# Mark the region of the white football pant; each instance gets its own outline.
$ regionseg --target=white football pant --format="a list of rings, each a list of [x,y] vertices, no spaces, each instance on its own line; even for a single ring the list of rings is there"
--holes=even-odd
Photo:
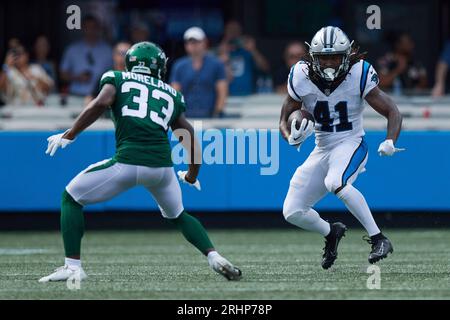
[[[178,217],[184,211],[181,192],[173,167],[149,167],[119,163],[111,159],[108,159],[91,165],[80,173],[67,185],[66,190],[79,204],[84,205],[107,201],[119,194],[135,186],[143,186],[149,191],[161,210],[162,215],[166,218],[173,219]]]
[[[331,147],[324,148],[316,147],[302,165],[298,167],[291,180],[289,189],[283,205],[283,213],[286,220],[291,223],[307,230],[318,232],[325,236],[329,233],[329,224],[322,220],[317,213],[311,208],[329,192],[335,193],[339,196],[342,189],[347,185],[351,185],[356,179],[359,173],[363,171],[368,158],[368,148],[363,138],[349,138]],[[355,210],[349,210],[357,217],[361,212],[354,213]],[[370,219],[373,219],[369,210]],[[362,215],[368,215],[365,211]]]

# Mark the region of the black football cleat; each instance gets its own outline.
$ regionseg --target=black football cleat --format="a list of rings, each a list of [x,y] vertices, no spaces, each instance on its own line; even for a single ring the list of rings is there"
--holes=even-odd
[[[389,253],[393,253],[393,246],[389,239],[388,240],[385,236],[381,235],[378,239],[375,239],[367,237],[367,236],[362,239],[366,240],[370,245],[371,243],[372,249],[370,253],[369,252],[369,256],[368,260],[370,264],[373,264],[385,258],[386,258]]]
[[[340,241],[345,235],[347,228],[343,223],[337,222],[330,225],[330,234],[325,237],[325,244],[322,263],[321,264],[323,269],[329,269],[334,263],[336,259],[338,254],[337,250]]]

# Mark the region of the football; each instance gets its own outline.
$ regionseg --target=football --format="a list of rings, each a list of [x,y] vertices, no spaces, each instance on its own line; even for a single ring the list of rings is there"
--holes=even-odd
[[[297,129],[299,129],[302,119],[305,118],[313,122],[314,122],[314,118],[313,115],[308,112],[304,110],[296,110],[292,112],[288,118],[287,125],[288,123],[288,129],[290,133],[292,121],[295,119],[297,119],[296,126]]]

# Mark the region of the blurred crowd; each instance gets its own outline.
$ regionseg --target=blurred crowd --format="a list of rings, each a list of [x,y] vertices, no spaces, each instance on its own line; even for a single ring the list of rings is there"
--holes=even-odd
[[[185,56],[170,62],[170,74],[166,80],[175,88],[184,94],[188,108],[186,113],[190,117],[223,117],[227,97],[269,93],[287,94],[286,83],[290,68],[305,55],[307,49],[302,41],[294,41],[287,44],[281,57],[282,63],[279,68],[273,68],[264,53],[260,50],[254,37],[244,33],[241,25],[238,21],[232,20],[226,23],[221,41],[217,45],[212,46],[206,33],[200,27],[192,27],[186,30],[183,37]],[[85,16],[82,21],[82,38],[66,47],[58,64],[50,59],[51,44],[45,34],[37,37],[32,48],[26,48],[18,38],[10,39],[0,74],[0,100],[7,105],[29,105],[44,106],[48,95],[54,93],[60,96],[61,105],[65,104],[69,95],[83,96],[87,102],[97,95],[100,76],[109,69],[125,70],[124,57],[132,43],[150,40],[149,30],[145,24],[139,23],[133,25],[127,41],[122,41],[112,46],[102,38],[100,22],[93,16]],[[432,96],[437,97],[446,94],[446,83],[448,68],[450,61],[450,40],[446,45],[436,66],[435,79],[429,79],[424,64],[414,56],[414,40],[409,33],[398,33],[391,41],[391,49],[376,61],[370,61],[375,65],[380,77],[380,86],[394,94],[401,94],[407,91],[421,93],[431,90]]]

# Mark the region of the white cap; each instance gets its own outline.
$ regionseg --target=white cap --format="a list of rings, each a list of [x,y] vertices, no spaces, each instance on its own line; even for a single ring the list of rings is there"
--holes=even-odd
[[[188,29],[187,29],[184,34],[184,40],[186,41],[190,39],[195,39],[193,40],[201,41],[205,39],[206,38],[206,34],[205,33],[201,28],[197,27],[192,27]]]

